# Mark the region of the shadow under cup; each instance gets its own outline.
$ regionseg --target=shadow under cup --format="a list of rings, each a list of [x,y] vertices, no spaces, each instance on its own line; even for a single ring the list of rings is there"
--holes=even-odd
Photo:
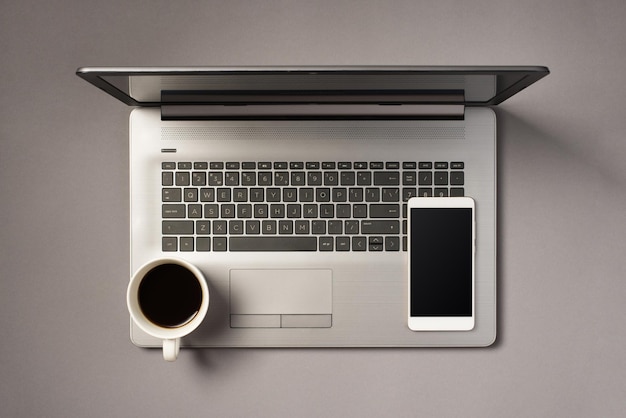
[[[137,296],[140,309],[147,320],[160,327],[167,328],[176,328],[184,326],[192,321],[200,311],[203,299],[203,291],[200,283],[194,274],[183,266],[171,263],[156,265],[145,274],[139,285]]]

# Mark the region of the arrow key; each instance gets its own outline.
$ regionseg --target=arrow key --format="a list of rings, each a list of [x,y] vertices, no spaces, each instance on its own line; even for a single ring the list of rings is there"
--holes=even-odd
[[[399,238],[398,236],[389,236],[385,238],[385,250],[388,251],[399,251],[400,247],[400,243]]]

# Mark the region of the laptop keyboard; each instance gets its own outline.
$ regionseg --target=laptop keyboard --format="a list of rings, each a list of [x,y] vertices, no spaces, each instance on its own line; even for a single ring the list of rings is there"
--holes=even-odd
[[[295,162],[169,161],[162,163],[162,250],[166,252],[281,251],[406,251],[406,201],[413,196],[464,196],[464,162],[421,161],[387,162]]]

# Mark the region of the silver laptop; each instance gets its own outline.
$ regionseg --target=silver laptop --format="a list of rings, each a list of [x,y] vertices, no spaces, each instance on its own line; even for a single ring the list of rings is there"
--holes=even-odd
[[[548,74],[546,67],[246,67],[238,68],[80,68],[78,75],[135,109],[130,114],[130,207],[131,273],[153,258],[180,257],[199,267],[207,278],[211,298],[206,320],[181,343],[191,347],[369,347],[488,346],[496,339],[496,117],[490,106],[498,104]],[[470,331],[413,332],[407,327],[406,202],[412,196],[471,196],[476,201],[475,327]],[[160,347],[162,342],[147,335],[131,323],[131,340],[140,347]]]

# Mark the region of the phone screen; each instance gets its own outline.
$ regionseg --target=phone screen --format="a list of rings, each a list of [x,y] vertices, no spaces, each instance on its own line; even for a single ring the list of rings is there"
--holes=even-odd
[[[410,240],[410,317],[472,317],[473,311],[473,208],[410,208],[411,223]]]

